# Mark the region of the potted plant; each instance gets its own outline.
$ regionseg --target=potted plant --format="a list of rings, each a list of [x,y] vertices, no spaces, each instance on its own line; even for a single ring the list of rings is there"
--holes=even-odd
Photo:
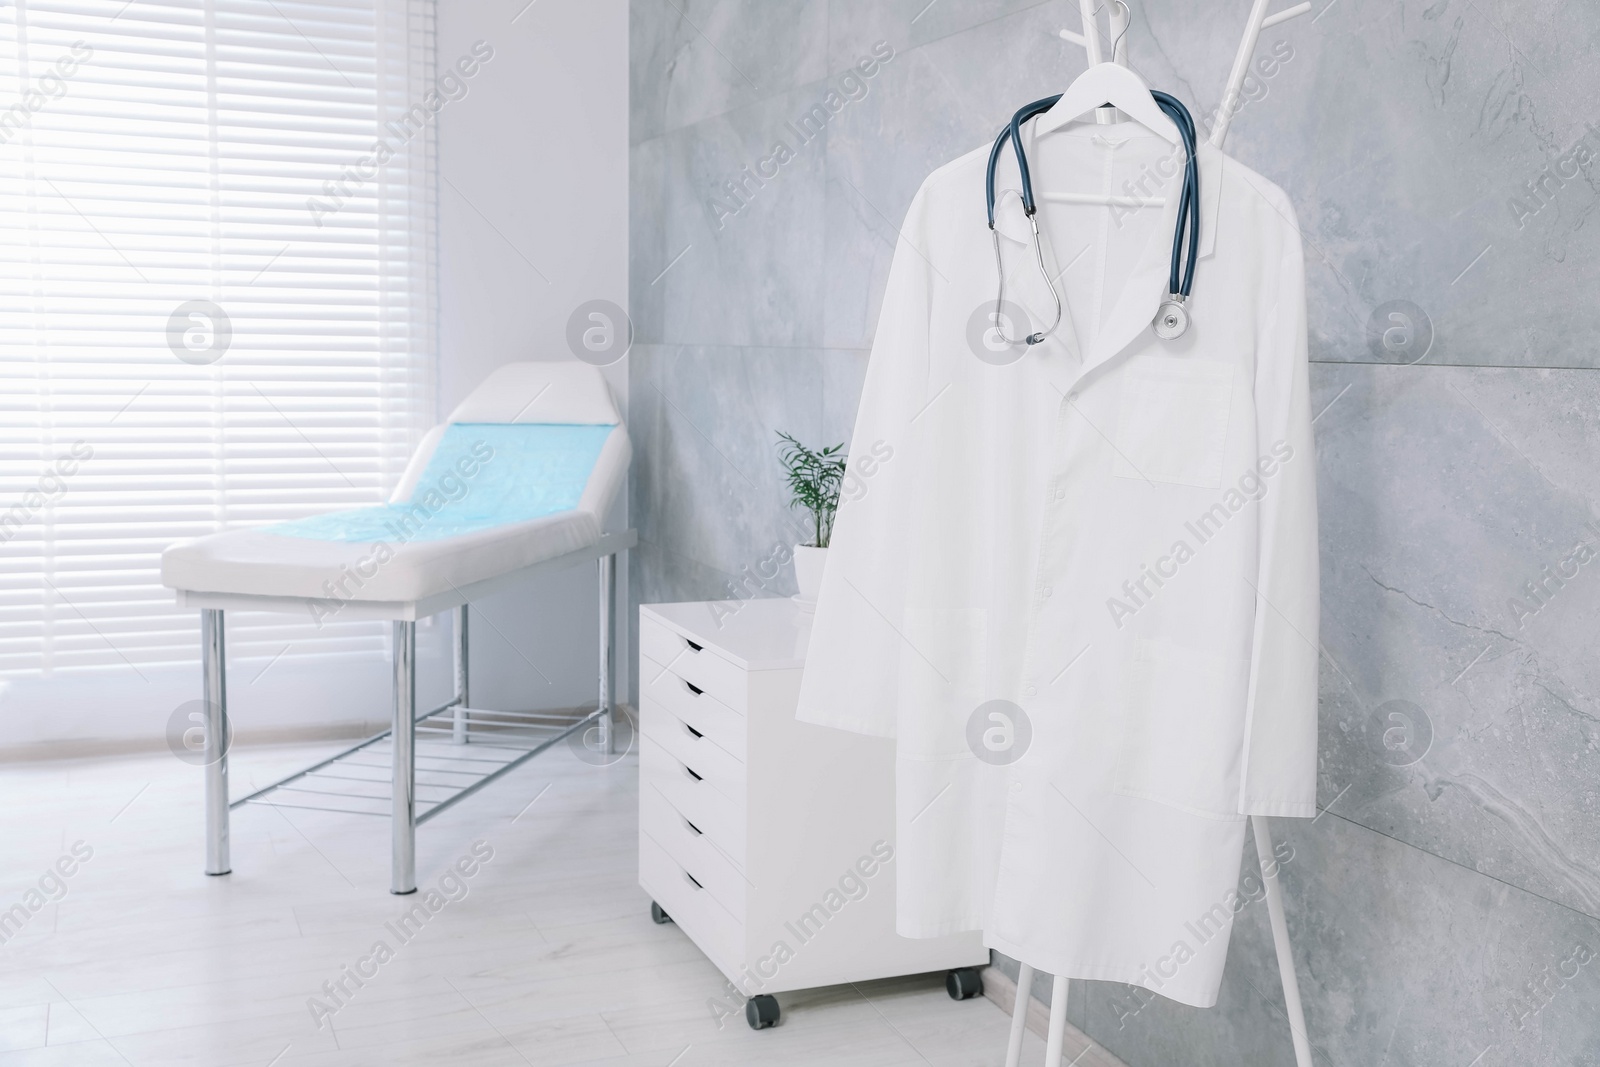
[[[801,508],[810,513],[811,541],[795,546],[794,562],[799,594],[797,599],[804,609],[814,607],[820,587],[825,560],[846,467],[843,443],[816,450],[809,448],[787,433],[780,432],[779,454],[791,495],[790,508]]]

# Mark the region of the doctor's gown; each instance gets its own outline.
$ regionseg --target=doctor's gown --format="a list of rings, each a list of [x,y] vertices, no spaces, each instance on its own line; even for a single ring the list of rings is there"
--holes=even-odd
[[[1234,914],[1247,816],[1314,816],[1318,655],[1317,523],[1301,243],[1294,210],[1279,188],[1207,145],[1200,147],[1201,241],[1186,333],[1174,341],[1156,338],[1151,320],[1166,295],[1183,151],[1134,125],[1074,125],[1028,142],[1047,264],[1066,304],[1059,329],[1037,347],[1004,344],[992,335],[997,273],[983,199],[986,146],[929,175],[910,205],[890,270],[850,451],[851,459],[816,611],[797,715],[802,720],[896,739],[898,932],[916,938],[981,928],[987,945],[1052,974],[1137,984],[1191,1006],[1215,1003]],[[997,230],[1007,273],[1005,324],[1011,337],[1047,327],[1056,309],[1037,268],[1009,151],[1002,158]],[[1165,206],[1089,206],[1049,200],[1062,190],[1165,199]]]

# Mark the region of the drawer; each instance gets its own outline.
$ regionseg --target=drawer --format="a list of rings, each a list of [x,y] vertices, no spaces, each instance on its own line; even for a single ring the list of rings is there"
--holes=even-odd
[[[667,803],[641,804],[640,828],[742,924],[746,918],[745,877],[709,836]]]
[[[693,778],[688,767],[647,734],[640,739],[641,811],[648,805],[666,803],[704,832],[735,865],[742,868],[746,861],[746,822],[745,805],[731,801],[702,778]]]
[[[641,701],[640,714],[641,732],[664,748],[688,768],[698,774],[731,802],[742,807],[745,803],[746,772],[744,764],[711,741],[708,737],[657,702],[647,699]]]
[[[649,834],[641,833],[639,841],[639,881],[641,886],[673,919],[704,953],[725,970],[736,973],[744,961],[744,926],[718,903],[709,891],[696,883],[693,875],[674,859]]]
[[[747,672],[709,649],[689,640],[642,612],[640,618],[640,654],[667,669],[711,695],[736,712],[743,714],[748,710],[747,687]],[[646,677],[643,682],[648,683],[652,678]]]
[[[641,702],[656,701],[728,753],[743,761],[745,757],[747,732],[745,717],[671,669],[646,657],[640,657]]]

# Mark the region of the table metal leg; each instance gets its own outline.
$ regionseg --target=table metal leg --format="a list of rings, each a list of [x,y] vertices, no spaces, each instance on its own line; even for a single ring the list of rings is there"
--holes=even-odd
[[[414,796],[415,774],[415,621],[397,621],[393,623],[394,713],[392,732],[392,746],[391,893],[404,895],[415,892],[415,835],[416,825]]]
[[[224,615],[221,609],[202,609],[201,614],[202,674],[205,721],[206,861],[205,872],[209,875],[225,875],[231,873],[229,829],[229,794],[227,760],[229,729],[226,705]]]
[[[599,619],[600,641],[598,702],[600,713],[598,724],[600,732],[600,752],[610,756],[615,750],[615,713],[613,703],[614,661],[614,626],[613,622],[617,555],[610,554],[599,558]]]
[[[454,664],[455,692],[456,703],[452,725],[452,742],[458,744],[465,744],[469,741],[468,732],[467,711],[469,699],[468,636],[468,625],[469,605],[463,604],[456,609],[455,618]]]

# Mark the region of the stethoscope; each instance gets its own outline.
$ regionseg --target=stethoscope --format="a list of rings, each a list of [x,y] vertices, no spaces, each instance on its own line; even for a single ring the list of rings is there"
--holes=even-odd
[[[1038,345],[1059,327],[1063,312],[1062,300],[1044,262],[1029,167],[1021,137],[1020,124],[1049,109],[1061,98],[1059,94],[1032,102],[1019,109],[997,137],[989,157],[986,178],[987,209],[999,281],[994,328],[1006,345]],[[1055,318],[1050,327],[1013,341],[1004,331],[1004,269],[998,232],[995,227],[995,177],[999,155],[1008,139],[1013,143],[1021,181],[1021,198],[1031,229],[1038,267],[1056,305]],[[1152,90],[1151,96],[1179,130],[1187,156],[1171,258],[1167,299],[1159,306],[1154,322],[1155,333],[1164,340],[1176,339],[1186,331],[1190,319],[1184,306],[1191,291],[1199,238],[1199,188],[1196,158],[1196,134],[1190,114],[1181,102],[1167,93]],[[1182,261],[1187,243],[1187,263]]]

